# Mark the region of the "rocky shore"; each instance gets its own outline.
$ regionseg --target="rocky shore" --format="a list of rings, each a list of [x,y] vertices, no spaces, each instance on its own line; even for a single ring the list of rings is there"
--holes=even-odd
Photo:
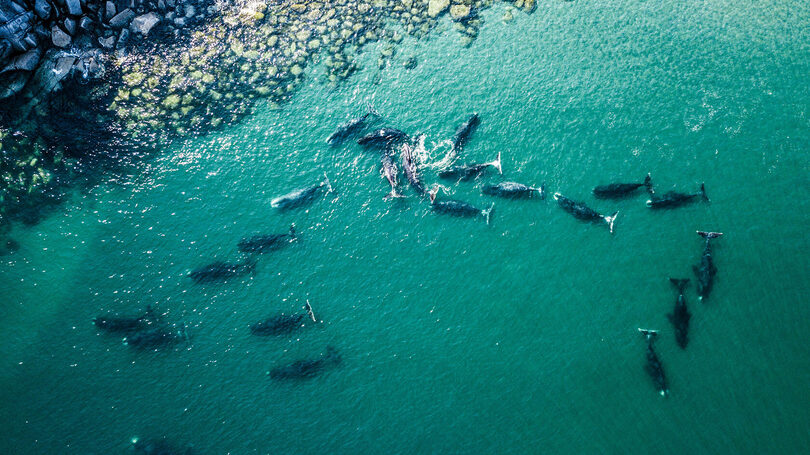
[[[476,38],[481,22],[478,12],[491,6],[492,0],[359,0],[291,1],[239,0],[232,2],[206,0],[10,0],[0,4],[0,192],[0,226],[12,220],[35,223],[43,206],[59,202],[66,184],[86,177],[87,170],[146,153],[178,135],[206,133],[214,128],[240,120],[261,98],[277,105],[289,99],[313,62],[324,64],[323,83],[336,84],[359,68],[355,58],[369,43],[383,42],[376,62],[380,70],[395,63],[413,69],[418,63],[413,56],[397,55],[397,46],[407,34],[417,39],[429,33],[444,16],[449,16],[464,46]],[[516,0],[513,7],[529,13],[535,8],[534,0]],[[514,10],[510,6],[502,20],[510,21]]]

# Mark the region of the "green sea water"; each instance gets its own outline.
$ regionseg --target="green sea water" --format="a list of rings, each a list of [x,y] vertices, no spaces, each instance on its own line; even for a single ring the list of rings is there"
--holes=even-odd
[[[504,4],[484,12],[480,37],[468,48],[461,47],[449,21],[428,39],[404,42],[397,55],[416,55],[420,65],[409,71],[397,63],[377,74],[374,48],[366,48],[365,68],[335,90],[320,82],[318,65],[291,102],[278,111],[262,105],[242,123],[167,146],[155,159],[76,198],[37,226],[12,231],[23,248],[0,262],[0,453],[128,454],[131,438],[167,437],[202,454],[329,453],[806,453],[810,447],[810,410],[808,184],[810,137],[810,5],[800,2],[540,2],[534,14],[503,24]],[[492,223],[437,215],[407,187],[405,200],[383,200],[389,188],[379,174],[379,157],[350,142],[332,149],[323,142],[336,126],[361,112],[368,101],[385,117],[378,123],[425,135],[428,151],[447,139],[471,111],[483,120],[462,153],[461,162],[481,162],[503,153],[504,179],[547,186],[607,214],[620,210],[613,236],[604,225],[583,224],[558,208],[553,200],[499,201],[480,194],[480,185],[501,179],[494,173],[470,183],[444,182],[452,196],[483,208],[496,202]],[[151,303],[169,320],[187,324],[190,344],[159,352],[135,351],[91,325],[92,317],[109,312],[134,314]],[[236,243],[247,235],[285,231],[294,222],[300,239],[285,249],[261,257],[255,274],[221,285],[194,285],[186,274],[214,260],[239,260]],[[676,297],[667,277],[692,277],[703,246],[696,229],[725,232],[713,245],[718,275],[711,297],[702,304],[691,284],[686,295],[692,316],[688,349],[679,349],[667,318]],[[642,193],[619,202],[593,199],[593,186],[613,181],[640,181],[649,171],[658,190],[694,191],[704,181],[711,201],[668,211],[650,211]],[[275,313],[297,311],[308,298],[322,323],[286,337],[256,338],[248,326]],[[342,364],[318,377],[298,382],[275,382],[265,374],[274,367],[321,354],[329,344],[341,352]],[[299,210],[280,212],[270,207],[271,198],[321,180],[326,172],[336,191]],[[660,398],[644,369],[645,344],[636,327],[660,328],[656,349],[670,381],[670,397]],[[435,171],[425,170],[425,181],[436,182]]]

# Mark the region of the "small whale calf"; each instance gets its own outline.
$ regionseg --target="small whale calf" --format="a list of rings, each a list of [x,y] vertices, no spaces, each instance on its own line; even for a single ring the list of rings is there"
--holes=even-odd
[[[438,187],[430,192],[431,209],[435,212],[460,217],[476,217],[480,215],[484,217],[488,225],[490,224],[491,214],[494,208],[494,202],[488,209],[482,210],[477,208],[465,202],[457,200],[445,200],[437,201],[436,196],[438,191]]]
[[[482,187],[482,193],[487,195],[518,199],[519,198],[530,198],[537,194],[539,195],[540,199],[545,199],[545,182],[538,188],[519,183],[506,181],[493,185],[486,185]]]
[[[364,126],[367,119],[371,116],[380,116],[370,105],[367,108],[367,112],[361,116],[353,118],[346,123],[340,126],[328,137],[326,141],[328,144],[333,146],[341,144],[347,137],[354,134]]]
[[[669,392],[667,381],[661,362],[658,358],[653,346],[654,339],[657,337],[659,331],[655,330],[645,329],[639,328],[638,330],[644,335],[647,341],[646,362],[645,369],[652,379],[660,395],[666,397]]]
[[[396,165],[393,160],[392,156],[386,151],[381,154],[381,163],[382,165],[381,172],[388,181],[391,187],[391,192],[386,195],[385,198],[400,198],[405,197],[397,191],[398,184],[398,170]]]
[[[361,145],[384,147],[400,140],[408,140],[408,135],[402,131],[394,128],[386,127],[377,130],[362,137],[357,142]]]
[[[249,238],[244,238],[238,242],[238,250],[245,253],[256,253],[260,254],[279,249],[296,239],[296,233],[293,225],[291,225],[288,233],[280,234],[276,234],[256,235]]]
[[[251,257],[247,257],[240,263],[217,261],[191,271],[188,275],[194,282],[199,284],[219,282],[223,282],[233,278],[246,275],[255,272],[257,261]]]
[[[93,323],[100,329],[109,333],[128,333],[137,331],[142,329],[149,324],[156,321],[156,318],[151,305],[148,305],[142,315],[135,317],[99,316],[93,319]]]
[[[284,210],[299,207],[312,202],[321,189],[326,187],[328,193],[333,191],[328,177],[324,174],[324,180],[321,182],[305,188],[299,189],[275,198],[271,200],[271,207],[278,208]]]
[[[499,152],[496,159],[490,162],[477,164],[456,166],[443,170],[439,171],[438,175],[442,178],[450,178],[465,181],[478,177],[482,173],[488,168],[491,167],[498,169],[499,173],[502,174],[501,159],[501,153]]]
[[[288,365],[274,368],[267,373],[272,379],[283,380],[309,379],[321,374],[327,369],[339,365],[341,361],[341,357],[334,347],[328,346],[324,355],[317,359],[309,359],[299,360]]]
[[[290,314],[288,315],[283,313],[267,319],[264,321],[251,325],[250,330],[252,334],[260,336],[281,335],[288,334],[298,328],[302,327],[303,314]]]
[[[667,315],[668,318],[675,328],[675,335],[677,344],[684,350],[688,342],[688,335],[689,323],[691,316],[686,305],[686,301],[684,295],[684,290],[690,279],[680,279],[670,278],[671,283],[677,288],[678,295],[676,301],[673,312]]]
[[[643,182],[639,183],[614,183],[596,186],[593,190],[593,194],[598,198],[622,198],[627,196],[642,186],[646,186],[650,191],[651,187],[651,177],[648,173]]]
[[[695,193],[681,193],[673,191],[669,191],[662,196],[656,196],[651,190],[651,199],[646,202],[647,206],[652,209],[673,208],[681,206],[694,201],[698,198],[700,198],[707,202],[709,201],[705,191],[705,187],[703,183],[701,183],[699,191]]]
[[[614,222],[619,212],[617,211],[609,216],[604,216],[593,210],[583,203],[566,198],[559,193],[555,193],[554,197],[560,207],[565,211],[577,218],[582,220],[594,222],[603,221],[608,224],[610,232],[613,233]]]
[[[724,233],[715,232],[697,231],[698,234],[705,239],[705,245],[699,266],[693,266],[693,270],[697,277],[699,299],[703,300],[709,296],[713,285],[713,280],[717,270],[713,263],[710,244],[711,239],[720,237]]]
[[[413,149],[409,143],[405,142],[402,145],[400,150],[403,168],[404,172],[409,183],[420,196],[426,195],[426,189],[421,181],[417,165],[413,155]],[[422,141],[425,137],[421,136],[418,140]]]

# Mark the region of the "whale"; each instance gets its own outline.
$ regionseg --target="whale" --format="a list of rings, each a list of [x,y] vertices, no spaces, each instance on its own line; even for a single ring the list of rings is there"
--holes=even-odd
[[[96,327],[108,333],[128,333],[137,331],[142,329],[149,324],[156,321],[156,318],[151,305],[147,305],[145,311],[140,316],[124,317],[105,315],[94,318],[93,322]]]
[[[502,175],[501,158],[501,153],[499,152],[496,159],[490,162],[477,164],[455,166],[439,171],[438,176],[441,178],[457,179],[462,181],[466,181],[477,177],[489,167],[495,167]]]
[[[519,198],[530,198],[537,194],[539,195],[540,199],[545,199],[545,182],[538,188],[515,182],[507,181],[492,185],[486,185],[482,187],[482,193],[487,195],[518,199]]]
[[[411,186],[420,196],[424,196],[427,192],[420,178],[419,171],[413,155],[413,150],[410,144],[405,141],[401,146],[400,150],[403,169],[407,179]],[[422,136],[418,139],[421,140]]]
[[[333,189],[327,176],[324,173],[324,179],[322,182],[303,188],[299,189],[275,198],[271,200],[271,207],[285,210],[300,207],[313,201],[321,188],[326,187],[328,192],[332,192]]]
[[[134,453],[140,455],[193,455],[195,452],[191,446],[182,447],[178,447],[164,438],[158,439],[141,439],[136,437],[131,440]]]
[[[646,362],[645,369],[653,381],[660,395],[664,397],[668,396],[669,392],[667,380],[661,363],[654,349],[653,343],[658,334],[658,330],[645,329],[639,328],[638,330],[644,335],[647,341]]]
[[[677,344],[684,350],[688,342],[688,332],[691,315],[688,310],[684,294],[684,290],[690,279],[681,279],[669,278],[670,282],[677,288],[678,296],[677,296],[673,312],[667,315],[668,318],[675,328],[675,336]]]
[[[288,365],[276,367],[269,371],[268,374],[272,379],[279,380],[292,380],[309,379],[317,376],[325,372],[328,368],[332,368],[340,364],[342,360],[341,357],[335,348],[331,346],[327,346],[325,354],[322,354],[320,358],[314,359],[304,359],[296,361]]]
[[[437,166],[443,167],[454,162],[460,153],[468,138],[481,122],[477,113],[473,113],[456,131],[450,141],[451,146],[445,157],[441,160]]]
[[[651,178],[649,172],[642,183],[614,183],[596,186],[593,190],[595,197],[604,199],[613,198],[622,198],[629,195],[642,186],[646,186],[648,189],[651,188]]]
[[[682,193],[674,191],[670,191],[661,196],[656,196],[652,190],[651,193],[651,198],[646,203],[647,206],[652,209],[675,208],[697,200],[699,198],[709,203],[709,200],[705,191],[705,185],[701,183],[699,191],[694,193]]]
[[[398,185],[398,170],[396,165],[393,160],[392,156],[387,151],[381,154],[381,173],[388,181],[391,187],[391,192],[386,195],[385,198],[400,198],[405,197],[399,193],[397,189]]]
[[[577,218],[582,220],[594,222],[599,222],[603,221],[608,224],[610,232],[613,233],[614,222],[619,212],[617,211],[609,216],[602,215],[590,208],[582,202],[575,201],[565,197],[559,193],[555,193],[554,198],[562,209]]]
[[[245,253],[255,253],[260,254],[279,249],[296,239],[296,233],[293,225],[291,225],[288,233],[280,234],[272,234],[256,235],[248,238],[244,238],[238,242],[238,250]]]
[[[459,217],[476,217],[480,215],[484,217],[488,226],[490,223],[491,215],[494,208],[494,202],[488,209],[482,210],[477,208],[465,202],[451,199],[447,200],[435,200],[439,188],[435,188],[430,194],[431,207],[432,211]]]
[[[478,113],[474,113],[468,117],[468,118],[456,131],[452,139],[452,149],[458,153],[460,152],[471,134],[473,133],[480,123],[480,119]]]
[[[251,325],[250,330],[253,335],[264,336],[289,334],[296,329],[301,327],[304,315],[299,313],[295,314],[283,314],[283,313],[269,318],[263,321]]]
[[[713,284],[713,280],[717,270],[713,262],[710,244],[711,239],[720,237],[724,233],[717,232],[697,231],[698,234],[705,239],[705,245],[699,266],[693,266],[693,270],[697,278],[697,283],[699,298],[701,301],[709,297]]]
[[[123,344],[139,349],[157,349],[174,345],[185,339],[187,342],[187,336],[185,332],[185,327],[178,329],[172,326],[165,325],[146,330],[142,330],[129,335],[123,339]]]
[[[247,257],[244,261],[240,263],[217,261],[202,267],[193,270],[188,275],[194,282],[199,284],[219,282],[223,282],[233,278],[246,275],[250,273],[254,273],[257,261],[251,257]]]
[[[351,119],[347,122],[341,125],[327,138],[326,142],[330,145],[335,146],[340,144],[348,137],[354,134],[361,129],[365,124],[367,119],[371,116],[380,116],[370,105],[367,105],[367,112],[360,116]]]
[[[356,142],[361,145],[384,147],[397,141],[408,139],[408,135],[402,131],[394,128],[386,127],[374,131],[364,136]]]

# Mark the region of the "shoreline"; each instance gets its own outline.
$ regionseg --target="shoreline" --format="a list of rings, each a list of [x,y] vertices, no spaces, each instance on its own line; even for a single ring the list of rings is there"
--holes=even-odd
[[[462,46],[470,45],[482,23],[477,13],[492,6],[492,1],[408,0],[338,0],[330,2],[274,3],[246,0],[227,8],[205,0],[175,2],[173,11],[162,1],[139,2],[141,15],[128,14],[130,27],[122,26],[114,46],[90,47],[89,30],[79,29],[73,43],[85,42],[86,50],[51,48],[43,52],[43,57],[23,92],[0,102],[7,114],[0,121],[1,170],[0,175],[0,237],[9,231],[8,223],[36,224],[47,206],[57,206],[78,182],[103,178],[103,170],[150,156],[161,146],[187,134],[204,135],[223,126],[235,124],[252,112],[256,102],[265,99],[279,107],[289,100],[306,77],[319,77],[326,84],[337,86],[358,69],[357,57],[372,43],[385,42],[377,57],[378,70],[399,62],[409,70],[419,65],[415,57],[396,53],[405,35],[420,39],[429,34],[446,16],[453,23]],[[513,4],[530,13],[536,5],[519,0]],[[323,65],[325,75],[306,70],[315,62]],[[178,18],[176,12],[205,10],[202,14]],[[510,22],[514,9],[509,7],[502,21]],[[115,28],[99,27],[108,35],[107,40]],[[51,20],[61,20],[56,7]],[[101,4],[88,0],[88,8]],[[28,93],[38,89],[39,98]],[[177,20],[191,17],[189,24]],[[43,95],[43,87],[51,89]]]

